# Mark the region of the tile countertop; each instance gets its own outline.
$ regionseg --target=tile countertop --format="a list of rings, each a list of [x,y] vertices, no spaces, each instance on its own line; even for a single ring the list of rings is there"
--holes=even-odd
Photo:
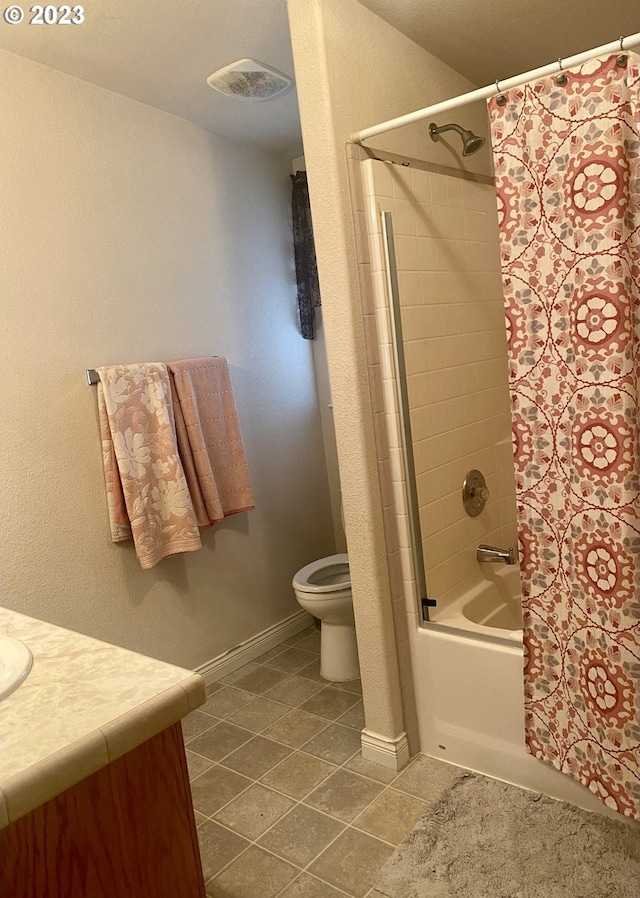
[[[0,612],[0,633],[23,641],[33,653],[33,668],[22,685],[0,703],[0,827],[4,827],[173,724],[205,701],[205,689],[202,677],[189,671],[4,608]]]

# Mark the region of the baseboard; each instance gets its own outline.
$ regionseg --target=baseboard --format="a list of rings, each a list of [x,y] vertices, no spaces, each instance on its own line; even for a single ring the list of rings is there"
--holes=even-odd
[[[307,612],[302,610],[252,637],[197,668],[195,672],[202,676],[206,685],[213,683],[258,657],[270,649],[275,647],[313,624],[315,619]]]
[[[362,758],[393,770],[399,771],[407,764],[410,758],[407,736],[404,732],[395,739],[389,739],[378,734],[364,729],[361,736],[362,752]]]

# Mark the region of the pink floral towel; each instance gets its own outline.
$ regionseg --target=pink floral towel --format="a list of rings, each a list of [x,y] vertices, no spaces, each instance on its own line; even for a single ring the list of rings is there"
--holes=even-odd
[[[114,542],[132,538],[142,567],[149,568],[168,555],[195,550],[202,547],[194,511],[178,451],[167,367],[159,363],[99,367],[98,401],[111,532]]]
[[[243,442],[233,396],[227,360],[219,357],[177,361],[168,365],[173,381],[173,392],[178,444],[199,526],[206,527],[221,520],[225,516],[255,508]]]

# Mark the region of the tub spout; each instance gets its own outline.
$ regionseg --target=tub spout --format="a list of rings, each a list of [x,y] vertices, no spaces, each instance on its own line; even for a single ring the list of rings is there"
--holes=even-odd
[[[512,546],[507,550],[503,550],[490,546],[480,544],[477,548],[476,556],[478,563],[497,562],[503,562],[512,565],[517,563],[516,550]]]

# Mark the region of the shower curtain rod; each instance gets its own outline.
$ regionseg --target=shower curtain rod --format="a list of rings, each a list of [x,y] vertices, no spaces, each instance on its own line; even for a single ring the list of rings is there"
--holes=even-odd
[[[486,99],[505,90],[522,85],[538,78],[543,77],[586,62],[597,56],[634,49],[640,46],[640,32],[622,38],[618,40],[547,65],[487,86],[439,103],[367,128],[352,135],[350,141],[359,144],[368,139],[398,128],[476,101]]]

